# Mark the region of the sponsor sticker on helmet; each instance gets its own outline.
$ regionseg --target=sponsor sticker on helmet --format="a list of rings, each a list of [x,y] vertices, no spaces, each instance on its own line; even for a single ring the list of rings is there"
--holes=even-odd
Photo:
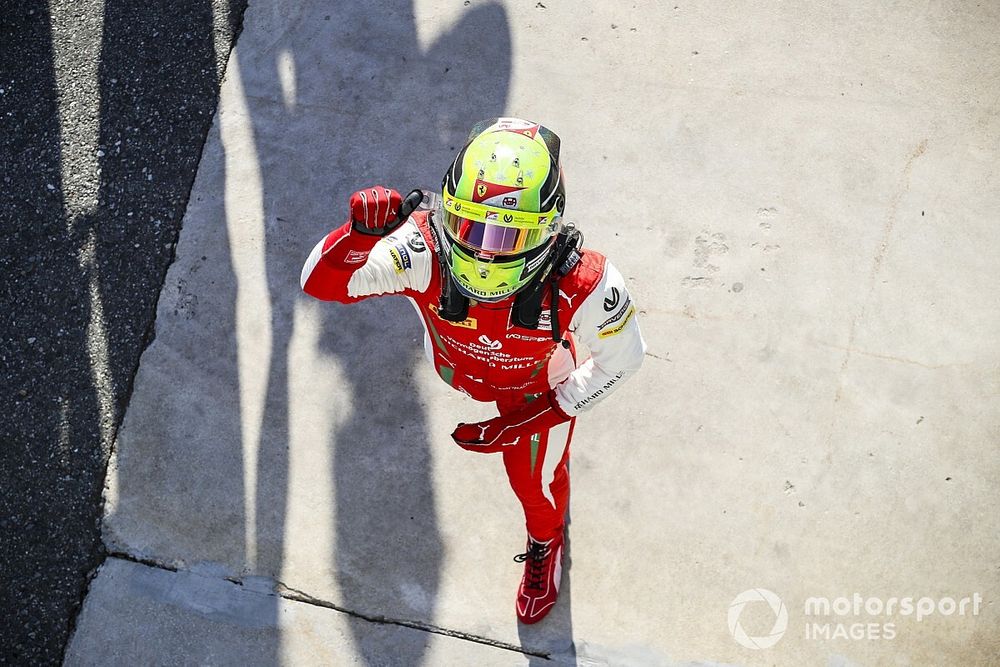
[[[541,212],[525,211],[507,208],[499,208],[490,204],[458,199],[444,191],[444,208],[448,211],[474,221],[486,222],[488,213],[498,213],[501,222],[490,217],[494,224],[527,229],[532,229],[549,224],[549,221],[559,214],[550,209]]]
[[[483,180],[482,172],[475,182],[473,202],[483,202],[487,200],[493,200],[504,197],[514,197],[516,202],[517,193],[524,188],[522,185],[512,185],[500,182],[492,182]],[[502,175],[496,174],[502,180]]]
[[[482,299],[494,299],[509,296],[512,290],[509,286],[505,286],[499,289],[489,290],[480,289],[466,281],[460,281],[463,288],[472,294]]]
[[[513,208],[518,205],[518,199],[515,197],[504,197],[501,204],[505,207],[509,207]]]

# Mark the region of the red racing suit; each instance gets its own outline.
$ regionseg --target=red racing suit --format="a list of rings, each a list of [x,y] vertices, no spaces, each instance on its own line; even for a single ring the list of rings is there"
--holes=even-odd
[[[575,417],[609,395],[639,368],[646,352],[633,304],[622,276],[603,255],[591,250],[581,250],[581,259],[559,283],[558,319],[570,348],[557,344],[552,338],[548,288],[537,330],[520,328],[512,323],[513,297],[497,303],[474,302],[465,321],[452,322],[437,316],[442,277],[427,211],[417,211],[393,232],[383,238],[352,232],[350,222],[331,232],[314,247],[301,272],[301,288],[314,298],[350,303],[381,294],[403,294],[414,306],[425,328],[424,350],[442,380],[478,401],[495,402],[501,414],[507,414],[554,387],[555,407],[572,419],[532,438],[530,442],[506,448],[503,457],[510,482],[525,511],[528,534],[544,541],[561,531],[569,495],[568,455]],[[590,357],[578,364],[577,341],[589,347]]]

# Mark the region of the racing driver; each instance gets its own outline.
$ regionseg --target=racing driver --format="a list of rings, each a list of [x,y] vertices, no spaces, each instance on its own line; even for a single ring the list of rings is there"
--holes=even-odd
[[[445,175],[441,194],[413,192],[405,198],[392,189],[376,186],[357,191],[350,198],[350,220],[318,242],[300,274],[303,291],[319,299],[350,303],[381,294],[402,294],[413,302],[425,328],[424,349],[443,381],[478,401],[495,402],[500,416],[479,423],[459,424],[451,436],[460,447],[473,452],[501,453],[511,487],[523,506],[528,534],[526,551],[514,557],[525,566],[516,599],[516,615],[523,624],[540,621],[556,602],[561,578],[565,517],[569,499],[569,448],[576,417],[608,396],[641,367],[645,350],[634,306],[620,272],[600,253],[582,247],[582,236],[572,223],[564,223],[565,193],[558,136],[542,125],[515,118],[494,118],[478,123]],[[589,348],[590,356],[582,361],[576,344]]]

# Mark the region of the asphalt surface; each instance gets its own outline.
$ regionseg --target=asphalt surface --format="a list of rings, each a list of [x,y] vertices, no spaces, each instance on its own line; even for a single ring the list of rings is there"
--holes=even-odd
[[[169,264],[213,112],[227,56],[242,21],[245,0],[174,0],[137,3],[125,0],[60,0],[47,3],[0,0],[0,415],[0,664],[59,664],[90,577],[105,556],[100,541],[101,493],[110,447],[128,401],[139,358],[152,335],[156,301]]]

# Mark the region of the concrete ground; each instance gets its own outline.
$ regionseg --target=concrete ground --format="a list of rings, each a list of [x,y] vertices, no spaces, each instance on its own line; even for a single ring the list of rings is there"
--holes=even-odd
[[[823,5],[747,2],[711,7],[655,2],[588,7],[560,0],[535,3],[381,2],[336,7],[310,0],[251,5],[223,81],[220,100],[158,307],[155,340],[144,353],[108,474],[104,538],[111,555],[92,584],[68,652],[68,664],[499,664],[1000,665],[998,475],[1000,319],[993,283],[1000,242],[993,231],[1000,202],[994,178],[1000,155],[1000,11],[991,3]],[[638,305],[650,355],[642,372],[578,423],[572,461],[571,551],[560,602],[545,623],[527,628],[516,624],[512,599],[521,572],[509,558],[523,548],[521,518],[498,459],[465,453],[446,437],[455,424],[492,413],[444,386],[422,359],[419,325],[405,301],[392,297],[347,307],[316,302],[298,292],[299,269],[313,243],[346,217],[345,197],[355,188],[379,181],[401,189],[436,183],[473,121],[501,113],[544,121],[563,136],[570,218],[623,270]]]

